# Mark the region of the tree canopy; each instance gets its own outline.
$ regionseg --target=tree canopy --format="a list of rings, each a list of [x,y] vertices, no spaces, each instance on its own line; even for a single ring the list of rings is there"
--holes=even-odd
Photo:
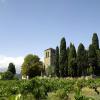
[[[78,76],[85,75],[87,64],[87,56],[85,48],[83,44],[81,42],[78,47],[77,54],[77,59],[78,73],[77,72]]]
[[[94,33],[92,39],[92,44],[96,50],[99,50],[99,40],[97,34],[98,33]]]
[[[92,39],[92,43],[90,44],[88,49],[85,49],[85,47],[81,42],[79,45],[77,49],[76,51],[76,49],[74,45],[75,44],[70,43],[70,45],[68,48],[66,45],[66,39],[63,37],[60,42],[60,46],[57,46],[55,52],[56,50],[55,55],[55,66],[49,66],[47,69],[48,69],[48,73],[52,75],[53,76],[55,75],[59,77],[68,77],[66,76],[77,77],[84,76],[93,74],[98,75],[100,75],[100,57],[99,40],[97,34],[98,33],[94,33]],[[36,76],[41,75],[42,72],[46,73],[46,69],[44,67],[43,69],[43,65],[38,56],[31,54],[27,55],[24,59],[24,63],[22,65],[22,75],[26,75],[27,77],[27,74],[30,78]]]
[[[61,60],[59,62],[60,66],[59,64],[60,68],[60,75],[61,77],[65,77],[67,74],[68,69],[67,68],[67,62],[68,64],[67,59],[67,54],[66,45],[66,41],[64,37],[61,39],[60,46],[60,56],[59,60]]]
[[[58,51],[59,47],[56,48],[56,65],[55,63],[56,68],[58,68],[57,66],[59,65],[59,69],[60,74],[61,77],[70,76],[74,77],[77,76],[84,76],[93,74],[98,75],[100,75],[100,56],[99,41],[97,33],[93,33],[92,42],[89,46],[88,50],[87,48],[86,50],[85,47],[81,42],[79,45],[77,50],[77,52],[75,47],[74,44],[70,43],[70,47],[67,47],[66,49],[66,41],[64,37],[61,39],[60,46],[60,53],[58,53]],[[58,69],[55,69],[57,70],[58,70]]]
[[[31,54],[27,55],[24,59],[24,64],[23,62],[21,71],[23,76],[29,76],[29,78],[35,77],[36,76],[40,76],[42,72],[43,66],[43,65],[38,56],[36,55]]]
[[[76,76],[77,70],[76,56],[76,50],[74,44],[71,43],[70,46],[68,58],[68,75],[71,76]]]
[[[14,74],[16,74],[16,69],[14,64],[13,63],[9,63],[8,70],[9,71],[13,73]]]
[[[90,45],[89,47],[88,56],[88,60],[89,66],[92,66],[93,68],[94,74],[96,74],[95,70],[96,71],[97,64],[97,60],[96,51],[93,45]]]
[[[56,49],[55,60],[55,72],[56,76],[60,77],[58,76],[60,76],[59,69],[59,47],[57,45]]]

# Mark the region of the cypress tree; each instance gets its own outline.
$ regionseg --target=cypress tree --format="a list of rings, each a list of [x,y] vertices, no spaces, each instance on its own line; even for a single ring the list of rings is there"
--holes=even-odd
[[[15,75],[16,73],[16,69],[14,64],[13,63],[9,63],[8,70],[8,71],[13,72],[11,73]]]
[[[92,39],[92,45],[94,46],[95,50],[99,50],[99,40],[97,34],[98,33],[94,33]]]
[[[70,50],[68,46],[67,49],[67,58],[69,54],[69,50]]]
[[[77,68],[78,72],[78,76],[86,75],[87,67],[87,56],[85,48],[83,44],[81,42],[78,47],[77,56],[77,64],[78,70]]]
[[[96,71],[97,69],[97,75],[99,75],[100,77],[100,50],[98,50],[96,51],[97,57],[97,66]]]
[[[75,47],[71,42],[70,46],[68,60],[68,72],[69,76],[76,76],[77,72],[77,68],[76,59],[76,51]]]
[[[94,47],[96,51],[97,60],[97,64],[95,68],[96,74],[97,75],[99,75],[100,73],[100,55],[99,51],[100,53],[99,48],[99,41],[97,33],[94,33],[93,36],[92,40],[92,44]]]
[[[71,48],[67,47],[67,57],[66,62],[67,68],[66,66],[67,73],[66,71],[66,76],[68,76],[68,58],[70,49]]]
[[[67,69],[68,71],[67,64],[67,54],[66,45],[66,41],[64,37],[61,39],[60,48],[60,76],[63,77],[67,76]]]
[[[88,57],[88,61],[90,68],[92,65],[93,69],[94,74],[96,74],[97,61],[96,51],[93,45],[91,45],[89,46]]]
[[[60,76],[59,69],[59,47],[57,45],[56,49],[55,60],[55,72],[56,76],[60,77],[58,76]]]

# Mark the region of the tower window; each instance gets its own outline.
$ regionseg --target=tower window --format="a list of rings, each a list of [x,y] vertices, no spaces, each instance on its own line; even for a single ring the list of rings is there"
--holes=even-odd
[[[46,59],[48,56],[47,51],[46,53]]]
[[[49,51],[48,53],[48,58],[49,56]]]
[[[50,53],[48,52],[46,52],[46,56],[44,57],[48,58],[50,55]]]

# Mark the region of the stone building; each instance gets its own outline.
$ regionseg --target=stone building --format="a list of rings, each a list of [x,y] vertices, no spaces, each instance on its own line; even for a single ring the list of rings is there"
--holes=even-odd
[[[49,67],[47,66],[54,66],[55,64],[55,49],[51,48],[47,49],[44,51],[44,61],[45,69]]]

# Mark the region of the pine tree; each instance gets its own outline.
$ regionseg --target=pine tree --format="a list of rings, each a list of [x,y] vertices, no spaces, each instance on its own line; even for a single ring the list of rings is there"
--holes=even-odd
[[[77,68],[76,59],[76,51],[75,47],[71,42],[70,46],[68,60],[68,72],[69,76],[74,76],[72,77],[76,76],[77,72]]]
[[[89,66],[92,66],[93,67],[93,71],[95,75],[96,73],[97,61],[96,51],[93,45],[90,45],[89,47],[88,56],[88,60]]]
[[[55,72],[56,76],[60,77],[58,76],[60,76],[59,69],[59,47],[57,45],[56,49],[55,60]]]
[[[67,54],[66,45],[66,41],[64,37],[61,39],[60,48],[60,76],[63,77],[67,76],[67,70],[68,72],[67,63]]]
[[[87,69],[87,55],[84,45],[82,43],[78,46],[77,57],[77,64],[78,70],[77,68],[78,72],[78,76],[86,75]]]
[[[98,33],[94,33],[92,39],[92,45],[94,46],[95,50],[99,50],[99,40],[97,34]]]

